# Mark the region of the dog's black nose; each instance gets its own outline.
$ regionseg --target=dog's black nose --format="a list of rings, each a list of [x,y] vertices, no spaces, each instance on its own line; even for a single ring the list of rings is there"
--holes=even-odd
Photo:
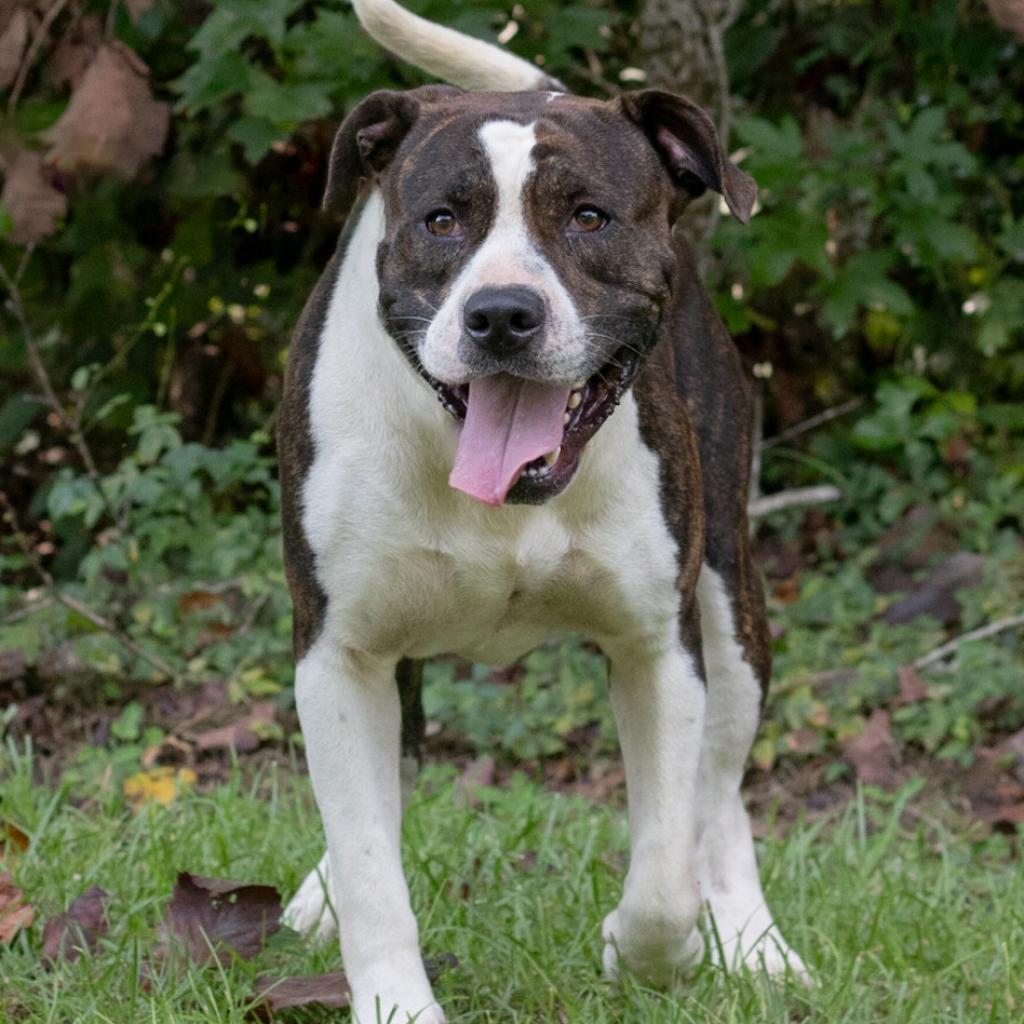
[[[545,306],[540,295],[527,286],[483,287],[471,296],[463,307],[463,322],[467,334],[479,347],[496,356],[509,356],[522,350],[541,333],[545,318]]]

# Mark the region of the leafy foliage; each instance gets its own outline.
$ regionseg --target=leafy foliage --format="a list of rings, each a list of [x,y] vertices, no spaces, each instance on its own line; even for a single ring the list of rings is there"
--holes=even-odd
[[[368,91],[424,81],[368,40],[343,0],[219,0],[184,4],[80,0],[54,21],[33,58],[27,54],[27,3],[0,17],[0,35],[28,61],[18,96],[15,75],[0,74],[12,115],[1,136],[0,263],[17,304],[0,322],[2,488],[20,517],[19,538],[0,545],[0,599],[12,612],[0,626],[0,651],[16,650],[33,673],[54,649],[73,651],[78,672],[100,678],[106,696],[129,691],[161,665],[182,680],[227,679],[232,697],[289,697],[289,611],[280,562],[277,489],[270,446],[287,336],[338,231],[318,210],[333,126]],[[835,481],[845,496],[805,549],[794,595],[774,601],[779,693],[758,750],[759,761],[833,751],[897,688],[897,668],[942,640],[945,627],[930,619],[895,627],[878,618],[893,600],[866,579],[890,532],[927,505],[936,528],[989,560],[986,582],[962,595],[961,629],[1019,610],[1024,494],[1024,206],[1024,71],[1020,46],[978,5],[949,0],[786,5],[750,0],[727,38],[740,160],[759,182],[761,209],[748,229],[723,219],[708,276],[719,308],[764,385],[768,432],[855,393],[867,398],[861,415],[763,453],[766,488]],[[427,714],[461,739],[523,757],[547,757],[577,743],[611,744],[600,656],[572,641],[531,654],[516,681],[446,662],[432,668]],[[529,0],[511,10],[499,1],[417,0],[416,12],[487,39],[501,37],[581,92],[615,91],[622,69],[644,65],[629,23],[635,6],[598,0]],[[930,700],[893,708],[893,726],[909,743],[962,759],[983,736],[1023,724],[1019,641],[1009,635],[964,647],[950,673],[928,677]],[[113,733],[126,772],[159,737],[126,710]],[[138,136],[103,121],[103,97],[120,88],[145,123]],[[790,511],[762,524],[761,539],[797,543],[808,523]],[[70,598],[103,614],[108,630],[40,587],[40,566]],[[854,671],[840,687],[798,681],[835,668]],[[42,397],[35,347],[59,405]],[[106,140],[100,151],[85,145],[92,131]]]

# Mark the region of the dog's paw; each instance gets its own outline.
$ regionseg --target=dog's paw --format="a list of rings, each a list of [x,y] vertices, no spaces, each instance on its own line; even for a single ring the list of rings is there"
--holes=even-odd
[[[334,910],[326,894],[327,881],[319,867],[309,873],[283,911],[282,922],[285,926],[318,943],[326,942],[336,937],[338,929]]]
[[[352,1004],[352,1016],[353,1024],[446,1024],[446,1018],[439,1004],[430,997],[426,1003],[422,997],[394,993],[389,997],[354,998]]]
[[[660,988],[671,988],[693,973],[704,957],[704,941],[696,926],[672,916],[658,913],[631,914],[621,906],[605,918],[602,929],[604,942],[603,965],[606,975],[613,979],[617,977],[622,966],[650,986]]]
[[[722,944],[720,949],[712,943],[712,960],[730,972],[745,971],[778,979],[789,977],[805,985],[814,985],[814,979],[800,956],[789,947],[776,926],[772,925],[753,941],[744,943],[737,937]]]

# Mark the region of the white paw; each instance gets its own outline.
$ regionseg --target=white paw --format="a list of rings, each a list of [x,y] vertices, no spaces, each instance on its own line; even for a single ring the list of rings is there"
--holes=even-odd
[[[389,996],[374,996],[369,998],[354,996],[352,1006],[352,1019],[355,1024],[445,1024],[446,1018],[441,1008],[431,995],[404,993],[391,989]]]
[[[281,923],[317,943],[333,939],[337,934],[337,921],[334,909],[328,896],[329,880],[325,857],[315,869],[309,873],[283,911]]]
[[[727,941],[723,939],[720,950],[717,942],[712,941],[712,960],[730,972],[743,970],[773,978],[781,978],[788,975],[801,983],[809,985],[814,983],[810,972],[799,955],[788,946],[777,927],[773,924],[756,937],[748,927],[743,936],[736,935]]]
[[[643,916],[631,914],[621,906],[606,917],[601,931],[604,939],[603,965],[606,975],[614,980],[619,974],[620,964],[647,984],[659,988],[670,988],[692,973],[704,958],[704,941],[697,928],[665,916],[649,914]]]

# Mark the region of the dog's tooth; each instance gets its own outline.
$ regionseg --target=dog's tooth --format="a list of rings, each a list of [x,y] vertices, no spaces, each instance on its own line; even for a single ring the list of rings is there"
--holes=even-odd
[[[557,462],[561,453],[561,445],[553,451],[548,453],[544,457],[545,463],[549,466],[554,466]]]
[[[568,406],[570,410],[574,410],[582,404],[582,396],[578,390],[574,390],[571,394],[568,401]]]
[[[563,425],[568,425],[571,419],[571,413],[567,411],[563,417]]]
[[[572,383],[572,390],[582,390],[584,387],[586,382],[584,380],[580,380]]]

